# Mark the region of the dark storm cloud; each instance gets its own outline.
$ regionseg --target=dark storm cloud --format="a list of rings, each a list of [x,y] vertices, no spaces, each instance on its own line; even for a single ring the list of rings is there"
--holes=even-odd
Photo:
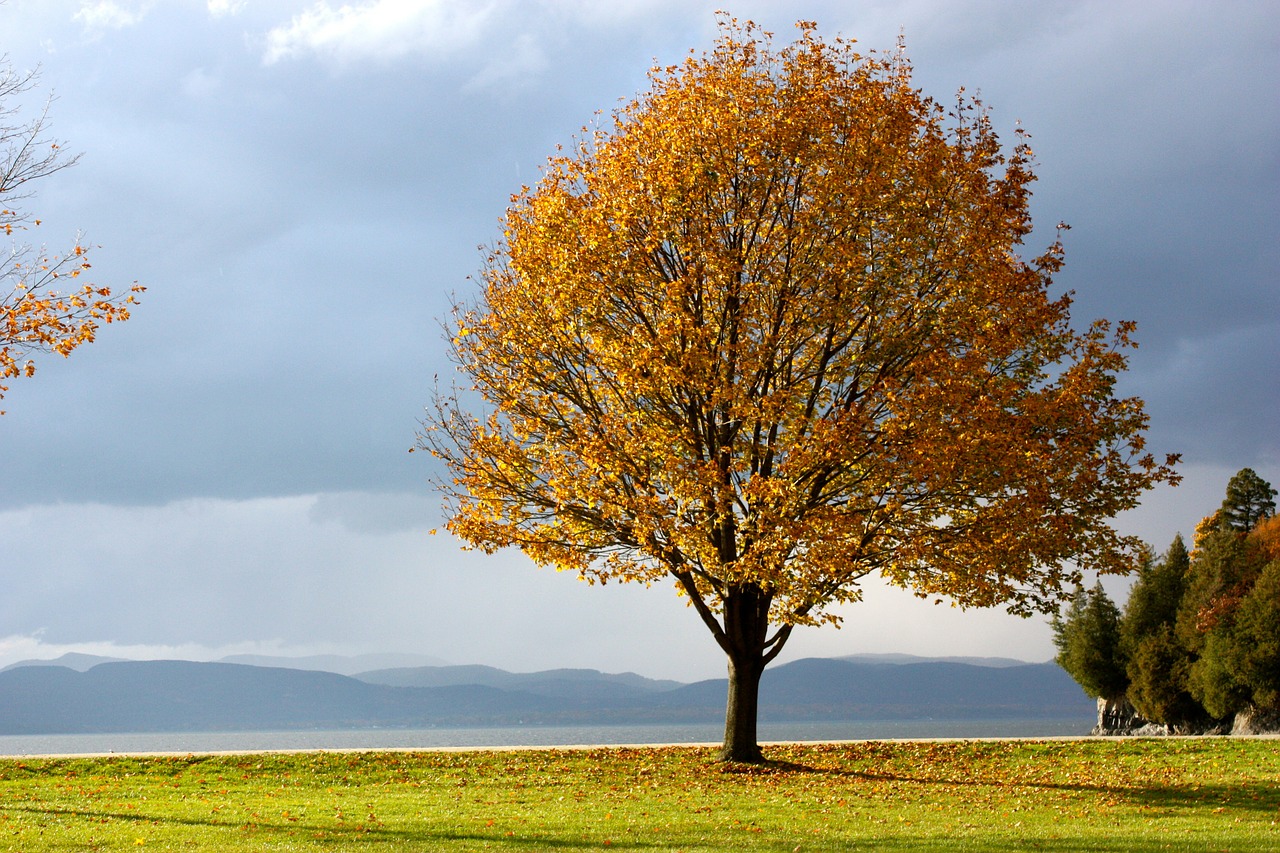
[[[279,2],[212,17],[203,4],[114,4],[136,22],[111,29],[110,5],[65,3],[42,16],[16,1],[0,14],[21,12],[27,38],[10,48],[15,63],[44,62],[44,85],[57,91],[56,128],[87,154],[81,166],[47,181],[36,200],[50,243],[83,226],[94,243],[98,279],[119,284],[136,278],[151,287],[135,319],[65,364],[44,360],[37,378],[14,387],[0,429],[39,443],[6,442],[0,503],[90,499],[146,503],[196,495],[238,497],[338,490],[423,490],[426,470],[406,454],[433,373],[446,369],[436,322],[479,263],[476,245],[491,240],[508,194],[536,178],[541,160],[599,110],[638,90],[651,57],[668,62],[712,34],[711,9],[638,2],[610,17],[586,4],[417,4],[421,12],[344,17],[336,5]],[[1274,361],[1279,292],[1275,279],[1276,110],[1265,96],[1275,59],[1262,4],[1170,7],[1153,16],[1143,4],[881,4],[853,12],[842,4],[757,4],[744,10],[788,38],[793,19],[807,16],[886,49],[903,30],[922,85],[944,102],[958,84],[981,89],[1007,139],[1016,120],[1031,129],[1042,164],[1036,204],[1041,226],[1027,251],[1040,251],[1058,218],[1072,222],[1062,286],[1077,291],[1077,318],[1135,318],[1153,359],[1134,358],[1135,378],[1161,420],[1154,435],[1207,462],[1254,464],[1277,451],[1273,431],[1259,428],[1276,409],[1276,391],[1214,359],[1186,359],[1223,338],[1247,364]],[[1179,358],[1190,386],[1213,386],[1215,399],[1253,396],[1253,410],[1210,434],[1195,434],[1196,416],[1168,380],[1168,365]]]
[[[599,661],[651,661],[644,621],[685,644],[683,613],[668,590],[584,593],[562,576],[531,572],[519,556],[459,558],[448,539],[424,545],[422,529],[439,524],[428,459],[407,453],[435,375],[450,379],[437,323],[477,269],[510,194],[533,181],[556,146],[645,86],[646,69],[712,43],[717,3],[677,0],[320,1],[10,0],[0,6],[1,47],[18,69],[42,64],[42,91],[55,91],[54,133],[85,155],[77,167],[44,181],[26,207],[45,221],[32,239],[62,248],[85,229],[98,282],[149,286],[135,317],[67,360],[42,358],[35,378],[13,383],[0,425],[0,572],[8,595],[0,612],[0,639],[151,644],[274,642],[297,648],[362,642],[474,661],[435,646],[467,632],[494,664],[504,647],[544,665],[592,664],[580,641],[589,632]],[[981,93],[1004,140],[1025,126],[1040,162],[1027,254],[1039,254],[1065,219],[1067,263],[1055,286],[1074,291],[1077,326],[1099,317],[1137,320],[1140,344],[1119,390],[1147,399],[1153,451],[1184,453],[1190,477],[1183,491],[1161,490],[1120,524],[1163,545],[1217,505],[1229,473],[1247,465],[1280,482],[1280,384],[1270,377],[1280,357],[1280,209],[1279,14],[1271,2],[1190,3],[903,0],[862,3],[747,0],[732,9],[791,40],[797,18],[857,38],[864,49],[893,49],[901,32],[921,87],[945,104],[960,85]],[[1042,658],[1052,653],[1044,624],[914,619],[910,605],[890,596],[853,613],[844,641],[796,639],[795,650],[954,651],[982,652],[1011,642]],[[570,609],[553,626],[529,608],[540,596]],[[706,642],[692,619],[687,642]]]

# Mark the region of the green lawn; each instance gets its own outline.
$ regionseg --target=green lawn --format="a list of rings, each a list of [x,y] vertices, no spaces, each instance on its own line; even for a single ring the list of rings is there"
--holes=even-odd
[[[720,766],[709,748],[666,748],[403,753],[393,752],[0,760],[0,850],[349,850],[362,851],[475,850],[812,851],[823,850],[1272,851],[1280,848],[1280,741],[1228,739],[1130,739],[1034,742],[878,742],[768,747],[769,767]]]

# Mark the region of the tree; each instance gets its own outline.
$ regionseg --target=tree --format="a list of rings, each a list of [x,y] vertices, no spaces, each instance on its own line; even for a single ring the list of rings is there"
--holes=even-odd
[[[87,250],[78,239],[72,249],[60,255],[52,255],[12,242],[8,257],[0,266],[0,399],[8,388],[4,381],[35,373],[35,364],[29,357],[36,353],[55,353],[65,357],[82,344],[93,342],[100,324],[126,320],[142,287],[135,284],[125,295],[113,295],[109,288],[78,281],[90,267]],[[0,57],[0,229],[11,241],[17,233],[39,225],[41,221],[22,211],[19,205],[31,196],[31,184],[74,164],[78,157],[66,155],[61,145],[47,135],[48,104],[33,118],[21,121],[19,100],[36,85],[34,72],[16,73],[4,58]]]
[[[1274,711],[1273,701],[1280,681],[1275,650],[1280,641],[1280,606],[1274,595],[1276,579],[1272,566],[1280,560],[1280,525],[1273,514],[1275,489],[1248,467],[1231,478],[1222,507],[1198,523],[1186,589],[1179,606],[1176,627],[1177,640],[1191,655],[1188,683],[1190,693],[1215,719],[1224,720],[1252,706]]]
[[[1069,296],[1050,297],[1051,276],[1063,263],[1059,241],[1030,262],[1017,254],[1032,225],[1028,209],[1033,156],[1022,134],[1006,153],[980,103],[961,94],[950,112],[913,89],[904,53],[860,55],[842,38],[827,43],[802,21],[798,41],[781,49],[753,24],[724,19],[713,51],[652,72],[650,89],[549,162],[539,183],[513,197],[501,238],[483,265],[483,293],[448,323],[454,358],[470,387],[438,389],[418,444],[446,462],[448,529],[479,549],[517,546],[534,560],[597,581],[674,582],[728,657],[729,686],[723,759],[759,762],[756,725],[759,678],[797,626],[839,622],[833,606],[858,600],[870,575],[963,606],[1004,605],[1014,613],[1055,612],[1087,567],[1102,573],[1131,571],[1141,544],[1106,524],[1156,481],[1175,481],[1173,456],[1160,464],[1142,450],[1146,418],[1141,401],[1112,395],[1134,327],[1097,321],[1081,333],[1070,328]]]
[[[1065,616],[1053,620],[1055,645],[1058,649],[1057,662],[1092,697],[1114,701],[1125,695],[1129,682],[1126,672],[1126,660],[1121,644],[1120,611],[1098,582],[1087,592],[1081,587],[1077,587]]]
[[[1220,730],[1234,716],[1234,725],[1248,731],[1273,730],[1280,724],[1280,519],[1273,514],[1274,489],[1250,469],[1244,469],[1231,479],[1223,505],[1197,525],[1193,551],[1189,554],[1178,535],[1161,561],[1146,560],[1130,593],[1119,629],[1119,652],[1128,682],[1125,699],[1141,717],[1178,731],[1197,732]],[[1107,602],[1096,602],[1080,590],[1065,615],[1054,622],[1059,662],[1088,692],[1099,695],[1114,687]]]
[[[1231,622],[1240,603],[1254,585],[1266,561],[1265,555],[1250,539],[1249,534],[1221,522],[1222,514],[1219,510],[1199,523],[1188,576],[1186,591],[1179,606],[1177,629],[1180,640],[1194,654],[1201,654],[1206,638],[1220,626]]]
[[[1249,702],[1256,707],[1275,713],[1280,711],[1280,558],[1273,558],[1263,569],[1257,581],[1238,608],[1234,631],[1236,643],[1230,654],[1227,664],[1238,676],[1247,689]]]
[[[1242,506],[1240,483],[1247,483],[1247,492],[1268,501],[1275,490],[1250,470],[1245,469],[1230,480],[1224,507],[1201,523],[1201,535],[1192,561],[1190,583],[1179,613],[1178,630],[1185,644],[1191,646],[1197,657],[1190,670],[1190,692],[1216,718],[1225,719],[1252,706],[1273,712],[1280,709],[1275,700],[1280,686],[1280,597],[1280,523],[1268,512],[1261,512],[1251,528],[1244,529],[1222,519],[1229,518],[1229,505]]]
[[[1253,529],[1259,522],[1274,515],[1276,490],[1251,468],[1244,468],[1232,477],[1228,484],[1226,494],[1220,512],[1221,523],[1232,529],[1246,533]]]
[[[1173,625],[1176,621],[1179,606],[1186,589],[1190,558],[1182,538],[1178,533],[1161,559],[1146,561],[1140,569],[1124,610],[1122,633],[1125,642],[1131,645],[1141,638],[1154,632],[1164,625]]]
[[[1171,625],[1161,624],[1134,644],[1127,655],[1126,672],[1129,678],[1127,697],[1136,712],[1143,718],[1178,731],[1197,731],[1209,722],[1207,713],[1190,692],[1190,672],[1192,658],[1178,640]]]
[[[1206,714],[1189,692],[1189,672],[1192,661],[1190,654],[1178,641],[1174,633],[1179,607],[1186,590],[1191,560],[1181,536],[1177,534],[1164,556],[1143,566],[1129,596],[1120,625],[1121,646],[1124,654],[1128,681],[1127,698],[1139,715],[1150,721],[1180,728],[1202,724]]]

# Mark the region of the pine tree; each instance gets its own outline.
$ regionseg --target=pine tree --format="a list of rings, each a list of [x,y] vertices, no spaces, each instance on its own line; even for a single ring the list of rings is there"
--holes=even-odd
[[[1247,714],[1246,727],[1258,732],[1280,725],[1280,518],[1274,514],[1276,489],[1247,467],[1230,479],[1222,505],[1198,524],[1191,554],[1179,535],[1159,561],[1147,555],[1116,628],[1115,607],[1098,585],[1088,592],[1079,587],[1065,614],[1053,622],[1059,662],[1088,693],[1108,701],[1106,729],[1127,728],[1127,723],[1114,724],[1127,706],[1142,718],[1181,731],[1202,731]]]
[[[1158,627],[1154,632],[1143,637],[1130,651],[1126,670],[1131,680],[1126,694],[1137,713],[1147,720],[1165,725],[1175,730],[1195,730],[1208,721],[1208,715],[1200,704],[1190,693],[1190,673],[1192,658],[1179,642],[1171,625],[1166,624]]]
[[[1234,530],[1247,533],[1261,521],[1274,515],[1277,490],[1250,468],[1244,468],[1234,475],[1228,484],[1225,498],[1221,508],[1220,520],[1222,524]]]
[[[1187,587],[1179,606],[1176,627],[1178,638],[1189,651],[1196,655],[1202,654],[1210,633],[1232,619],[1235,609],[1251,587],[1261,569],[1260,562],[1250,559],[1245,534],[1230,526],[1219,524],[1212,526],[1208,523],[1221,517],[1221,513],[1215,513],[1200,526],[1187,580]]]
[[[1210,607],[1201,609],[1201,625],[1206,627],[1203,649],[1191,672],[1192,691],[1212,714],[1221,718],[1246,710],[1280,711],[1280,553],[1280,521],[1270,517],[1257,524],[1248,535],[1223,533],[1233,536],[1227,588],[1214,598]],[[1220,550],[1211,556],[1222,557]]]

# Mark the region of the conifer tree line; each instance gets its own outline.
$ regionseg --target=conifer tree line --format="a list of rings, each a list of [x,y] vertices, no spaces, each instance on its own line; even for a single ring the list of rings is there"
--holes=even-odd
[[[1147,555],[1122,612],[1098,583],[1091,589],[1078,588],[1066,611],[1053,620],[1058,663],[1092,696],[1100,699],[1099,734],[1139,730],[1171,733],[1248,732],[1280,729],[1280,516],[1275,516],[1276,489],[1247,467],[1230,479],[1222,506],[1198,524],[1190,552],[1179,534],[1162,556]]]

